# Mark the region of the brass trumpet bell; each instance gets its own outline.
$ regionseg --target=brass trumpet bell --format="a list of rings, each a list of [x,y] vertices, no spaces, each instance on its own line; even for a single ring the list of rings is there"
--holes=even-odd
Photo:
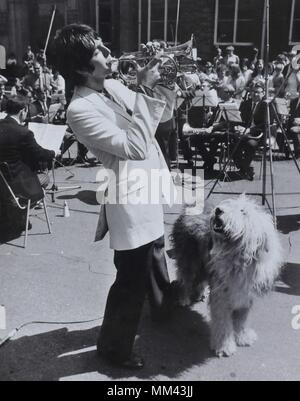
[[[124,55],[120,57],[118,66],[118,70],[121,77],[127,84],[137,85],[137,73],[138,67],[144,67],[155,57],[153,56],[144,55],[140,51],[135,53],[129,53]],[[161,83],[169,87],[176,81],[178,71],[176,63],[169,55],[162,54],[161,58],[161,63],[159,67],[159,71],[161,76]]]
[[[161,83],[166,86],[172,88],[177,80],[177,77],[183,73],[196,72],[197,67],[192,57],[193,34],[191,40],[181,45],[165,49],[162,50],[162,55],[160,56],[161,62],[159,69],[161,77]],[[137,83],[137,71],[138,67],[144,67],[157,55],[158,50],[153,46],[142,45],[140,51],[123,54],[119,59],[118,64],[118,70],[121,77],[126,83],[136,85]]]

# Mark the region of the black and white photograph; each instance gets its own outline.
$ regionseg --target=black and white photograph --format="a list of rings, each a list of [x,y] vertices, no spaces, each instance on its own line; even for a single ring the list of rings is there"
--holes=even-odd
[[[300,0],[0,0],[0,382],[101,382],[103,399],[114,397],[137,399],[163,397],[199,398],[201,382],[300,381]]]

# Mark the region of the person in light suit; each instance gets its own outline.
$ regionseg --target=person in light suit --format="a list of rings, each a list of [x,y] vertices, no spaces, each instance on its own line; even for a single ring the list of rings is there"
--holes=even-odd
[[[140,191],[147,187],[147,180],[153,171],[163,172],[169,179],[169,186],[173,184],[169,171],[154,135],[165,109],[165,102],[154,98],[152,90],[160,78],[158,67],[160,61],[156,58],[147,66],[138,72],[139,89],[137,93],[130,90],[117,80],[105,79],[111,72],[112,59],[109,50],[104,45],[100,37],[89,26],[72,24],[57,32],[55,43],[57,61],[56,66],[64,77],[74,88],[74,94],[67,113],[68,123],[78,139],[82,143],[102,162],[104,167],[112,172],[116,179],[109,182],[107,190],[122,189],[120,198],[126,198],[127,202],[122,199],[114,204],[102,204],[96,238],[102,240],[108,228],[110,236],[110,246],[115,251],[114,260],[117,271],[116,279],[108,295],[104,319],[98,341],[98,353],[110,363],[126,368],[143,368],[144,360],[133,352],[134,342],[145,298],[148,294],[153,317],[156,321],[168,315],[168,300],[171,288],[164,251],[164,234],[163,205],[149,202],[145,204],[135,204],[134,200]],[[123,174],[126,169],[129,175],[137,169],[142,170],[145,176],[144,182],[132,183]]]

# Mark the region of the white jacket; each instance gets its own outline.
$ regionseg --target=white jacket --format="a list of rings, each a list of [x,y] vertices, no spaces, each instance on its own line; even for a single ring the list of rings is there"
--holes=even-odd
[[[118,189],[122,187],[122,196],[134,197],[139,189],[147,185],[147,180],[136,185],[136,183],[125,182],[120,173],[120,161],[129,173],[134,169],[142,169],[149,177],[153,169],[163,170],[170,180],[170,186],[172,186],[171,177],[162,154],[155,139],[155,133],[164,111],[165,105],[163,101],[151,98],[142,94],[133,92],[116,80],[105,80],[105,89],[116,99],[121,106],[103,95],[86,87],[77,87],[67,113],[68,122],[78,139],[82,143],[102,162],[104,167],[114,172],[118,182],[108,182],[108,190],[111,185],[116,185]],[[110,235],[111,248],[117,250],[124,250],[135,249],[159,238],[164,235],[163,209],[162,204],[152,204],[139,205],[129,204],[109,204],[105,206],[107,222]],[[103,227],[103,208],[98,226],[98,237],[104,234],[99,232]],[[131,116],[122,105],[133,111]]]

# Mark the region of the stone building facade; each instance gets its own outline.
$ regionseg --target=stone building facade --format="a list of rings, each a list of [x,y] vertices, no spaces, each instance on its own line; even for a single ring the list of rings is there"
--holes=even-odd
[[[20,60],[28,44],[32,44],[34,51],[44,47],[54,5],[56,5],[56,15],[51,37],[57,29],[68,23],[76,22],[86,23],[99,30],[105,42],[112,48],[113,52],[117,56],[123,51],[136,51],[139,43],[154,39],[162,39],[171,42],[184,42],[190,39],[192,32],[195,36],[199,56],[205,58],[211,58],[215,46],[225,47],[232,43],[241,55],[247,55],[252,47],[263,49],[264,37],[263,33],[264,19],[264,0],[181,0],[179,18],[177,26],[178,0],[0,0],[0,44],[6,48],[7,53],[14,52]],[[300,43],[300,0],[270,0],[270,37],[271,55],[287,50],[292,46]]]

